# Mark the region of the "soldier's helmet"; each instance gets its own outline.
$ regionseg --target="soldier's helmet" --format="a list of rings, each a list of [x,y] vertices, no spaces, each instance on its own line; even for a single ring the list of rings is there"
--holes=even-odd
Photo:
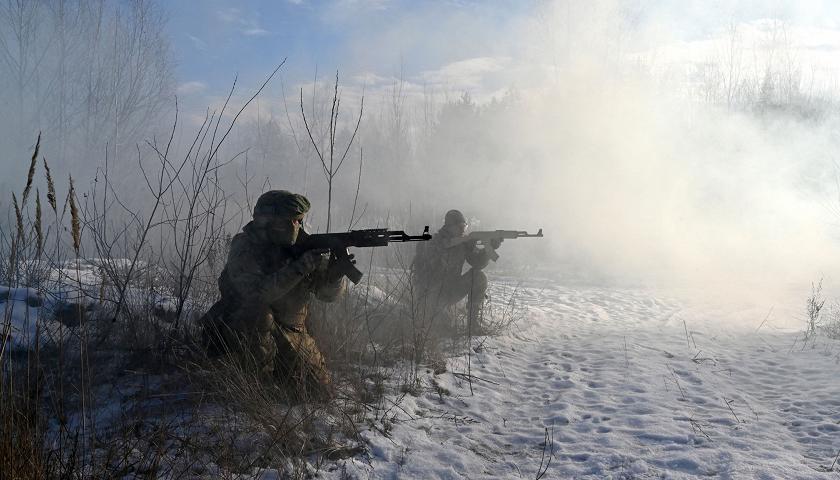
[[[297,194],[284,190],[271,190],[262,194],[258,199],[253,212],[254,217],[261,215],[268,215],[289,218],[295,217],[306,213],[310,207],[310,202],[305,196]]]
[[[445,219],[444,224],[446,225],[467,224],[466,220],[463,214],[458,210],[453,209],[448,211],[445,215]]]

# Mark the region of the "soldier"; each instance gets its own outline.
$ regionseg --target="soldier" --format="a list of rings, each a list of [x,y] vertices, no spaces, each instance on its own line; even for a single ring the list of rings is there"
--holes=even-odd
[[[412,266],[414,281],[427,308],[431,308],[435,311],[454,305],[466,296],[470,333],[481,333],[483,329],[479,322],[488,282],[486,274],[482,270],[488,265],[490,258],[486,250],[477,248],[476,243],[468,241],[457,242],[466,236],[467,223],[463,214],[457,210],[451,210],[446,213],[443,227],[433,237],[429,242],[418,243],[415,257]],[[493,249],[497,249],[503,240],[499,239],[491,242]],[[471,268],[462,274],[465,261]]]
[[[309,250],[296,259],[290,255],[288,248],[308,235],[302,229],[303,219],[311,204],[304,196],[281,190],[274,190],[261,194],[254,209],[253,218],[232,240],[227,262],[218,282],[221,298],[206,316],[205,340],[209,353],[237,352],[252,356],[262,374],[276,378],[286,385],[297,399],[322,398],[329,393],[330,377],[323,356],[307,331],[308,305],[313,296],[322,301],[332,302],[345,290],[343,275],[335,270],[325,254]]]

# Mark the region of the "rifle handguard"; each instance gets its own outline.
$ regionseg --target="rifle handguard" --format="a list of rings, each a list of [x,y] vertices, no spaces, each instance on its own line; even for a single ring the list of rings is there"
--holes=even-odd
[[[386,246],[392,242],[406,242],[427,241],[432,238],[428,226],[424,226],[423,234],[415,236],[408,235],[403,231],[391,231],[385,228],[358,230],[346,232],[308,235],[304,240],[290,247],[291,254],[296,257],[308,250],[317,249],[324,249],[332,252],[332,264],[330,268],[333,273],[338,273],[348,277],[354,284],[358,284],[364,275],[354,264],[347,251],[347,247],[371,247]]]
[[[451,248],[469,242],[482,245],[490,260],[497,261],[499,257],[492,245],[492,241],[497,240],[500,242],[505,239],[527,238],[536,237],[543,237],[543,231],[541,227],[536,234],[531,234],[526,231],[512,230],[476,231],[464,236],[453,239],[449,242],[446,248]]]

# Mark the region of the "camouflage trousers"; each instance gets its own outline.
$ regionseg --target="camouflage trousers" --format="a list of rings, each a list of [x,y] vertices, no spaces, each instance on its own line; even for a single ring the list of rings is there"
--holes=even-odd
[[[331,377],[322,354],[318,348],[315,341],[305,328],[293,329],[275,324],[269,336],[264,336],[267,347],[264,362],[266,369],[273,377],[287,386],[294,396],[300,399],[320,399],[328,396]]]
[[[276,321],[271,312],[235,311],[227,312],[215,306],[203,319],[204,329],[204,343],[210,356],[232,355],[252,363],[263,378],[273,380],[286,387],[291,397],[296,401],[318,400],[328,397],[331,378],[323,356],[318,348],[314,339],[307,331],[305,326],[293,327],[285,326]]]
[[[470,269],[458,277],[445,280],[439,283],[431,285],[421,285],[423,304],[427,316],[436,316],[445,310],[450,308],[466,297],[467,301],[467,317],[471,327],[478,327],[480,317],[488,284],[487,276],[482,270]]]

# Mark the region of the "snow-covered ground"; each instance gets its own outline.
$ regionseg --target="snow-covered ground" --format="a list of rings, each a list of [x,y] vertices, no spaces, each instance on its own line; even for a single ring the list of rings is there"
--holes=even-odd
[[[41,289],[27,288],[11,288],[0,284],[0,335],[8,334],[9,346],[13,349],[30,349],[37,337],[42,344],[49,344],[72,333],[71,328],[77,326],[81,318],[93,318],[97,312],[102,313],[102,309],[108,307],[107,302],[100,301],[102,297],[119,298],[116,289],[104,282],[103,265],[108,264],[114,269],[128,271],[129,259],[115,258],[107,260],[94,258],[88,259],[69,260],[47,270]],[[177,300],[166,293],[159,280],[165,273],[162,268],[140,261],[136,266],[132,286],[126,289],[124,302],[128,308],[152,308],[155,315],[162,319],[175,314],[177,307]],[[187,301],[184,307],[184,316],[189,317],[197,310],[192,301]]]
[[[395,398],[386,426],[363,431],[369,451],[320,473],[326,478],[392,479],[525,478],[631,478],[840,479],[840,461],[830,470],[840,448],[840,342],[823,339],[803,344],[801,334],[778,326],[805,325],[794,313],[804,300],[787,308],[761,304],[743,307],[681,301],[644,291],[585,287],[566,287],[555,284],[519,288],[518,298],[530,308],[527,316],[512,333],[495,338],[477,339],[471,357],[472,390],[463,373],[467,372],[467,356],[450,359],[447,373],[426,375],[424,393]]]
[[[396,479],[523,478],[616,478],[840,479],[840,348],[840,342],[821,337],[804,342],[802,332],[806,290],[774,303],[687,300],[688,296],[636,289],[575,286],[545,280],[517,286],[515,297],[527,310],[523,319],[504,336],[474,338],[470,355],[449,358],[446,373],[425,372],[422,390],[386,399],[387,413],[362,429],[366,453],[328,464],[319,471],[320,478]],[[13,317],[11,336],[34,337],[32,326],[43,298],[30,289],[0,290],[0,307]],[[509,298],[511,286],[495,283],[495,298]],[[264,478],[278,477],[276,470],[261,472]]]

